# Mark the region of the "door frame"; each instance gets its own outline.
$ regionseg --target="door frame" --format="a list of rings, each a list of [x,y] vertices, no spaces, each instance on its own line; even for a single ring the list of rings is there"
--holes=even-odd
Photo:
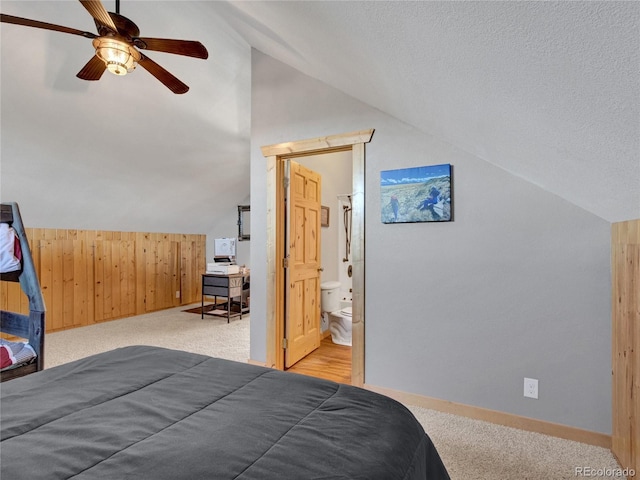
[[[278,241],[284,234],[284,185],[282,181],[284,159],[342,151],[352,151],[353,184],[352,209],[352,237],[351,248],[353,261],[352,266],[352,385],[364,386],[364,369],[365,337],[364,333],[365,263],[365,144],[371,141],[375,129],[366,130],[271,145],[261,147],[261,151],[267,162],[267,213],[266,224],[267,228],[266,329],[266,365],[280,370],[284,370],[284,245]]]

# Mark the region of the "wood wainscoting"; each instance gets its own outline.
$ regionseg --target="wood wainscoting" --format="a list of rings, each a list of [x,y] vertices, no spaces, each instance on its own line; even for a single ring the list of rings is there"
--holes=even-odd
[[[206,236],[199,234],[176,234],[25,228],[47,310],[47,332],[61,330],[150,312],[201,301],[201,275],[206,265]],[[0,282],[0,309],[28,314],[28,301],[16,282]]]
[[[622,467],[639,472],[640,468],[640,219],[612,224],[611,254],[612,270],[612,407],[612,450]]]

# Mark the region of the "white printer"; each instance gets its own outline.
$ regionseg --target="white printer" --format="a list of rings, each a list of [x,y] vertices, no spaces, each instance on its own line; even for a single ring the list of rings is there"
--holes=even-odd
[[[235,274],[240,273],[240,267],[237,265],[228,263],[216,262],[214,263],[207,263],[206,273],[211,274],[220,274],[224,275]]]

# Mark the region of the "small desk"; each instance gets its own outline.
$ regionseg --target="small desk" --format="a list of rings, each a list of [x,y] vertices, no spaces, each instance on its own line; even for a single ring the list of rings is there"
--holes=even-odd
[[[243,273],[231,274],[210,274],[206,273],[202,275],[202,303],[201,301],[202,310],[201,319],[205,315],[222,316],[218,314],[204,312],[204,296],[214,296],[216,306],[218,296],[227,298],[227,306],[226,313],[228,324],[232,316],[238,316],[242,317],[243,312],[248,312],[250,308],[243,306],[242,298],[243,286],[248,275]],[[231,312],[232,298],[239,298],[240,307],[238,312]]]

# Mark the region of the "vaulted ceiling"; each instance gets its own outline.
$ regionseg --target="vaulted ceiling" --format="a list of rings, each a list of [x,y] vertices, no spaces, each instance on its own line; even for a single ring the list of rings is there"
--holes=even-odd
[[[356,98],[529,181],[611,222],[640,217],[640,2],[515,2],[277,1],[255,2],[191,1],[155,2],[122,0],[121,13],[138,23],[143,36],[200,40],[211,53],[206,61],[153,52],[148,55],[191,87],[186,95],[174,95],[140,68],[122,79],[107,74],[98,82],[83,82],[74,76],[93,54],[90,39],[2,23],[2,169],[25,180],[35,171],[65,186],[61,172],[70,179],[93,178],[85,194],[128,202],[159,202],[158,191],[163,191],[168,214],[175,195],[191,196],[192,204],[180,208],[201,208],[212,188],[229,197],[230,204],[211,207],[229,209],[249,193],[250,51],[251,46]],[[65,1],[17,2],[4,0],[0,5],[1,12],[94,32],[93,20],[79,3]],[[30,159],[21,167],[7,157]],[[108,11],[116,10],[112,0],[103,1]],[[80,205],[73,207],[75,215],[87,214]],[[15,188],[2,183],[3,190]]]

